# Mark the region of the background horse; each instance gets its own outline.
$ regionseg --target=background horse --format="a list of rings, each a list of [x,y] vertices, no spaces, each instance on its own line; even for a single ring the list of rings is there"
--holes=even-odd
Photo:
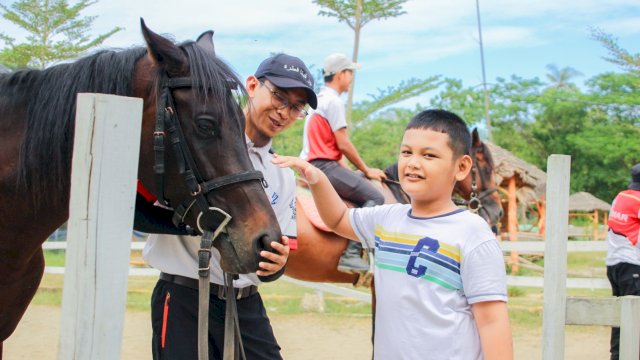
[[[285,274],[294,278],[307,281],[321,282],[354,283],[358,280],[358,275],[344,273],[337,270],[337,266],[341,255],[347,245],[347,239],[329,231],[322,230],[312,223],[299,196],[298,203],[297,220],[298,234],[298,248],[290,253]],[[468,204],[477,208],[478,214],[484,218],[492,227],[496,227],[503,215],[503,211],[495,180],[493,160],[487,146],[480,140],[476,128],[472,132],[472,144],[471,155],[474,165],[469,175],[464,179],[456,184],[454,192]],[[385,171],[389,180],[383,183],[383,189],[388,203],[395,202],[408,203],[409,199],[398,184],[397,164],[388,167]],[[477,199],[473,200],[474,192]]]
[[[43,273],[44,261],[41,243],[68,218],[71,157],[73,148],[76,96],[80,92],[103,93],[137,97],[144,101],[138,177],[147,189],[160,201],[173,207],[189,206],[180,215],[178,225],[185,229],[215,229],[220,222],[201,207],[217,206],[232,216],[223,237],[216,240],[216,246],[221,252],[223,269],[231,274],[256,271],[260,252],[281,236],[277,221],[260,182],[260,174],[253,171],[244,142],[244,118],[231,89],[241,84],[234,72],[215,56],[211,32],[203,33],[197,41],[177,45],[147,28],[141,20],[142,31],[147,47],[115,52],[103,51],[71,63],[54,66],[44,70],[25,70],[0,75],[0,223],[0,359],[3,341],[13,332],[37,289]],[[198,215],[204,215],[198,224]]]

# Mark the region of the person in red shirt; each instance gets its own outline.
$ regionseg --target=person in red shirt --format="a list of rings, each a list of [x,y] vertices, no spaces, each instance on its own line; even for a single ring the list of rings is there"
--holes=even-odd
[[[341,198],[345,199],[361,207],[380,205],[384,203],[384,197],[381,192],[372,185],[368,179],[381,180],[387,178],[382,170],[367,166],[360,156],[357,150],[349,138],[344,104],[339,95],[348,91],[353,79],[353,72],[361,66],[351,61],[344,54],[336,53],[326,57],[323,67],[324,85],[317,96],[318,106],[307,118],[305,122],[303,141],[303,148],[300,157],[314,165],[325,173]],[[338,265],[338,270],[345,272],[361,272],[369,270],[369,265],[362,260],[360,256],[362,249],[360,242],[351,240],[343,254]],[[343,154],[364,176],[351,170],[341,163]]]
[[[606,259],[607,271],[607,276],[611,284],[613,296],[635,295],[640,297],[640,245],[639,241],[640,225],[640,162],[631,168],[631,180],[628,189],[622,191],[615,197],[609,214],[607,240],[608,248]],[[613,327],[611,332],[610,349],[612,360],[619,360],[619,353],[620,331],[619,327]]]

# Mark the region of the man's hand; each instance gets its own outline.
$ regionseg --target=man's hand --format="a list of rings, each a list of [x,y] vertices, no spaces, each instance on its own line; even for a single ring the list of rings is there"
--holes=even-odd
[[[385,173],[381,170],[376,168],[368,168],[366,172],[365,171],[365,176],[369,179],[380,181],[387,179],[387,177]]]
[[[282,244],[275,241],[272,242],[271,245],[275,252],[270,252],[265,250],[261,251],[260,255],[264,258],[272,262],[264,261],[259,262],[260,269],[255,273],[260,276],[269,276],[274,274],[279,271],[283,268],[287,261],[290,250],[288,245],[289,241],[288,236],[282,236]]]

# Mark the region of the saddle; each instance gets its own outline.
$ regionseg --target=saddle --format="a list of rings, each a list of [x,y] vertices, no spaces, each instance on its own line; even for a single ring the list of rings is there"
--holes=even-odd
[[[301,186],[301,182],[299,182],[296,191],[296,197],[302,209],[306,215],[312,225],[318,229],[327,232],[333,232],[326,225],[321,218],[319,214],[311,193],[307,186]],[[352,208],[356,207],[355,204],[343,199],[343,201],[347,207]]]

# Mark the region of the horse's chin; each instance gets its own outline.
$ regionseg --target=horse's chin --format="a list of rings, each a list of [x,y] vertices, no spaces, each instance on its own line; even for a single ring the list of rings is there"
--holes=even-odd
[[[251,249],[245,249],[241,247],[236,247],[227,234],[223,233],[222,232],[214,242],[214,246],[217,248],[221,255],[221,266],[223,271],[232,274],[243,274],[252,273],[258,270],[258,265],[259,259],[255,251]]]

